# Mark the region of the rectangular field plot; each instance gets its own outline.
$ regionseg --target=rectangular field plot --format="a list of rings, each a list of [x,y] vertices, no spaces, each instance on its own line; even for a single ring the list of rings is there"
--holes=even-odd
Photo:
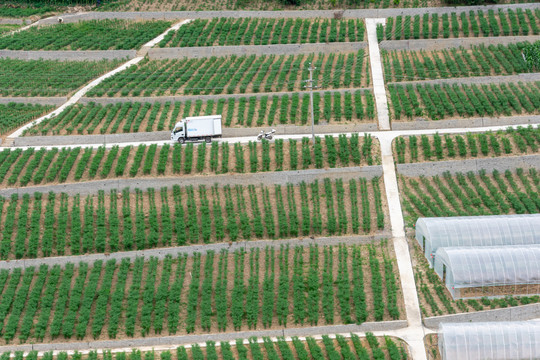
[[[2,198],[1,203],[4,224],[0,249],[0,258],[29,258],[151,248],[190,244],[258,239],[273,239],[321,235],[332,236],[363,233],[370,234],[384,228],[386,205],[381,195],[381,182],[378,177],[368,181],[361,178],[347,182],[340,179],[308,183],[267,186],[199,186],[175,187],[171,192],[166,189],[130,192],[126,189],[119,194],[114,190],[106,196],[102,190],[98,196],[73,196],[37,193],[34,197],[13,195],[9,200]]]
[[[65,341],[69,339],[107,339],[119,337],[164,336],[176,334],[236,331],[258,328],[297,327],[327,324],[344,324],[399,319],[404,313],[398,276],[392,247],[384,240],[381,244],[348,247],[344,245],[334,246],[287,247],[246,250],[196,253],[191,256],[179,253],[175,258],[169,255],[161,261],[154,257],[144,258],[102,261],[90,263],[69,264],[62,268],[58,266],[7,270],[0,271],[0,281],[4,289],[2,297],[6,304],[22,304],[8,308],[2,312],[2,337],[5,342],[18,338],[21,342]]]
[[[24,135],[108,134],[124,132],[146,132],[171,130],[180,117],[221,114],[224,120],[223,125],[227,127],[236,127],[267,126],[288,124],[293,125],[305,125],[310,123],[310,103],[309,94],[294,93],[278,96],[271,96],[210,99],[204,102],[200,100],[180,102],[150,103],[121,103],[104,105],[91,103],[87,105],[77,105],[68,108],[58,116],[48,119],[25,131]],[[360,122],[374,122],[375,114],[374,98],[371,91],[358,90],[354,92],[334,92],[314,93],[314,124]]]
[[[398,16],[394,18],[388,18],[384,30],[379,32],[379,40],[397,40],[446,38],[504,36],[535,35],[540,34],[540,9],[530,10],[519,9],[506,11],[501,9],[497,11],[492,10],[486,11],[474,11],[445,14],[429,14],[410,16]]]
[[[193,94],[197,95],[271,92],[304,90],[304,80],[309,77],[308,67],[310,62],[318,69],[314,73],[314,79],[323,89],[367,87],[370,83],[369,64],[365,50],[361,50],[356,53],[289,55],[236,56],[173,60],[145,60],[106,80],[89,92],[88,96],[152,96]]]
[[[429,52],[399,51],[383,52],[383,59],[385,80],[389,82],[412,81],[431,79],[438,79],[477,76],[490,76],[507,75],[531,72],[523,58],[522,51],[524,47],[530,43],[525,42],[505,46],[501,45],[475,46],[468,49],[463,48]]]
[[[540,126],[530,126],[526,128],[522,127],[515,129],[510,128],[505,131],[482,133],[469,133],[465,135],[446,134],[442,135],[437,134],[429,136],[428,135],[399,137],[394,140],[394,155],[399,163],[405,163],[446,160],[460,160],[474,158],[499,157],[509,155],[537,154],[540,146]]]
[[[196,146],[192,143],[183,146],[179,144],[159,146],[155,144],[149,145],[129,146],[122,148],[116,146],[108,149],[104,147],[92,148],[35,149],[5,149],[0,152],[0,184],[23,186],[51,183],[75,182],[111,178],[175,176],[193,174],[233,174],[308,169],[317,169],[380,164],[380,153],[378,143],[370,136],[360,137],[356,134],[349,138],[342,134],[338,139],[331,136],[317,137],[315,144],[307,137],[297,140],[289,140],[277,139],[273,142],[223,143],[214,142],[210,145],[203,143]]]
[[[101,20],[37,27],[33,27],[18,33],[0,38],[0,49],[19,50],[121,50],[136,49],[165,31],[172,23],[163,21],[147,22],[140,22],[120,20]]]
[[[472,173],[451,175],[447,172],[443,176],[412,178],[400,176],[399,182],[402,202],[406,213],[406,224],[412,228],[418,217],[440,217],[482,215],[517,214],[540,213],[540,177],[537,169],[523,170],[519,169],[515,172],[507,171],[503,173],[495,170],[491,173],[483,171],[478,175]]]
[[[471,85],[457,84],[430,85],[426,84],[388,85],[391,113],[392,119],[403,120],[422,117],[432,120],[438,120],[451,117],[491,117],[503,115],[508,116],[520,114],[538,114],[540,110],[540,82],[532,82],[528,83],[518,82],[520,83]]]
[[[53,109],[53,106],[47,106],[27,104],[11,103],[7,104],[0,104],[0,135],[5,133],[34,119],[44,114]]]
[[[178,30],[170,33],[159,43],[158,47],[189,47],[212,46],[245,45],[258,45],[308,43],[348,42],[358,42],[364,40],[365,27],[363,20],[355,19],[342,20],[330,19],[292,19],[224,18],[215,18],[211,20],[205,19],[197,19],[182,27]]]
[[[24,60],[0,59],[0,96],[59,96],[66,95],[79,88],[84,84],[117,67],[122,61],[101,61],[97,62],[85,61],[62,62],[58,61],[42,60]]]

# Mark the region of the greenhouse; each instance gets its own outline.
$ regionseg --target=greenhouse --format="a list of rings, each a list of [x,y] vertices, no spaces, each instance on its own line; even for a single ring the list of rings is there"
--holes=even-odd
[[[484,216],[425,218],[419,218],[416,223],[416,238],[431,266],[433,266],[434,256],[438,248],[443,247],[486,246],[523,245],[540,244],[540,214],[532,214],[528,215],[506,215]]]
[[[518,359],[538,359],[540,355],[540,321],[521,321],[519,322],[497,322],[475,323],[441,323],[439,327],[438,342],[439,350],[443,360],[458,359],[464,360],[481,359],[489,359],[494,360],[503,359],[507,360]]]
[[[439,248],[436,253],[434,267],[435,271],[445,284],[454,299],[492,297],[511,295],[525,295],[540,294],[540,245],[522,246],[482,247],[451,247]]]

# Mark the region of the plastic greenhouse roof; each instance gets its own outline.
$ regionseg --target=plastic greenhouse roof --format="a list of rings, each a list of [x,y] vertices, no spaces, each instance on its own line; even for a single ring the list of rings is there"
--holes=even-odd
[[[472,247],[450,247],[438,249],[435,258],[435,270],[442,275],[442,264],[446,264],[448,273],[446,282],[451,286],[457,288],[469,287],[526,284],[540,284],[540,245],[529,245],[525,246]]]
[[[519,322],[496,322],[474,323],[441,323],[439,327],[439,349],[443,360],[452,359],[468,360],[477,359],[489,359],[493,360],[506,359],[538,359],[540,355],[540,321],[523,321]]]

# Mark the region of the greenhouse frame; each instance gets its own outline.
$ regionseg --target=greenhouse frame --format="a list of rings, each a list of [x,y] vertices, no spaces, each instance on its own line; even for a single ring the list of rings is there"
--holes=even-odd
[[[435,258],[434,269],[450,292],[454,299],[493,297],[501,297],[509,295],[533,295],[540,294],[540,245],[522,246],[474,247],[447,247],[438,249]]]
[[[506,215],[484,216],[456,217],[419,218],[416,223],[416,239],[420,245],[429,263],[433,267],[435,254],[440,247],[487,246],[522,245],[540,244],[540,214],[528,214],[526,215]]]
[[[443,360],[453,360],[458,359],[462,360],[483,359],[499,360],[528,359],[538,359],[540,355],[540,321],[520,321],[518,322],[496,322],[474,323],[441,323],[438,332],[438,342],[439,350]]]

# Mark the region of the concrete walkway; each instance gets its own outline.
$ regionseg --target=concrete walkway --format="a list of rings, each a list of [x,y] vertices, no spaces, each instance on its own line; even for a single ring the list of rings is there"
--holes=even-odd
[[[370,61],[375,100],[379,125],[379,130],[391,130],[390,125],[388,106],[386,93],[379,47],[376,30],[379,24],[385,25],[386,19],[366,19],[366,31],[367,35]]]

